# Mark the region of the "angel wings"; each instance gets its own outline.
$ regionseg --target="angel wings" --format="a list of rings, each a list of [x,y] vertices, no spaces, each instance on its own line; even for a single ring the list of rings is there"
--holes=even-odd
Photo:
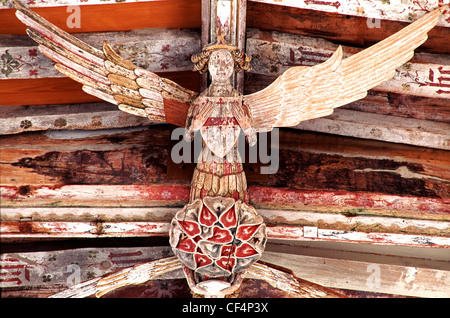
[[[258,92],[243,96],[244,103],[249,107],[253,126],[256,131],[269,131],[276,127],[285,127],[297,125],[302,121],[329,115],[336,108],[365,97],[368,90],[393,77],[396,69],[413,57],[414,49],[427,40],[427,32],[437,24],[441,13],[447,7],[442,7],[427,14],[420,19],[384,40],[344,60],[341,46],[325,63],[310,67],[303,66],[291,67],[266,88]],[[16,15],[28,27],[27,34],[38,43],[41,52],[54,61],[57,70],[82,84],[85,92],[117,105],[122,110],[135,115],[147,117],[152,120],[163,121],[184,127],[191,102],[196,98],[198,94],[156,74],[139,67],[115,53],[106,41],[101,51],[81,41],[50,23],[18,2],[12,1],[17,10]]]

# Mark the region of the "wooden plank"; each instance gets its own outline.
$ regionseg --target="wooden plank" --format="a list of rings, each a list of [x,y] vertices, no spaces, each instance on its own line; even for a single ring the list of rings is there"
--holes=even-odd
[[[93,297],[96,291],[103,290],[97,283],[99,279],[113,272],[117,275],[123,274],[133,286],[126,286],[107,294],[105,298],[141,297],[181,297],[188,298],[192,296],[180,265],[167,255],[173,255],[168,247],[139,247],[137,248],[103,248],[75,249],[62,251],[9,253],[2,255],[2,262],[6,265],[0,281],[2,289],[2,297],[44,297],[60,291],[64,292],[53,296],[58,298],[65,297]],[[341,297],[339,293],[315,284],[296,278],[289,270],[267,264],[257,263],[249,271],[236,296],[244,298],[266,297],[271,298],[275,297],[292,298]],[[164,267],[164,262],[167,268],[166,272],[152,279],[150,273],[159,271],[153,266]],[[37,288],[42,289],[42,293],[36,293]],[[163,257],[160,264],[155,263]]]
[[[415,246],[433,248],[450,248],[450,221],[435,221],[396,217],[356,216],[349,217],[342,214],[323,213],[287,210],[276,210],[258,209],[258,213],[262,216],[268,227],[268,237],[273,240],[292,241],[322,241],[364,243],[388,245]],[[1,231],[3,240],[16,241],[22,239],[54,238],[75,237],[79,238],[161,236],[168,236],[170,221],[179,208],[76,208],[51,208],[11,208],[3,207]]]
[[[333,13],[302,9],[284,6],[278,6],[269,4],[250,1],[247,7],[247,27],[273,31],[290,33],[322,38],[333,42],[356,47],[367,47],[384,39],[408,25],[408,23],[395,21],[391,21],[383,20],[381,28],[370,28],[367,24],[368,19],[363,17],[358,17]],[[447,39],[450,37],[450,28],[437,26],[428,33],[428,39],[417,51],[433,53],[448,54],[450,51],[450,44]]]
[[[360,138],[386,141],[387,142],[400,143],[412,145],[446,150],[450,150],[450,123],[440,123],[429,121],[376,114],[370,114],[365,112],[342,109],[338,109],[331,115],[326,117],[305,121],[294,127],[300,129]]]
[[[325,205],[333,205],[332,194],[356,192],[350,201],[343,203],[367,208],[376,207],[363,201],[378,202],[377,195],[394,195],[393,199],[404,196],[417,199],[417,209],[427,211],[435,209],[420,204],[421,200],[444,204],[444,200],[449,198],[449,164],[447,151],[355,139],[346,137],[319,135],[293,130],[282,130],[279,137],[279,145],[272,159],[278,170],[264,181],[248,178],[251,186],[261,186],[279,188],[278,193],[250,193],[250,198],[261,195],[255,202],[264,202],[264,198],[284,198],[288,201],[279,204],[302,202],[302,195],[296,196],[295,191],[302,193],[318,191],[331,191]],[[172,126],[166,125],[140,128],[92,131],[55,131],[1,136],[1,185],[13,187],[10,194],[24,204],[30,196],[46,190],[41,188],[68,185],[83,185],[112,185],[126,192],[132,190],[133,186],[159,184],[173,184],[174,180],[167,176],[167,164],[170,154]],[[182,177],[177,186],[183,188],[189,185],[191,174],[187,173],[186,178]],[[397,201],[407,208],[409,199]]]
[[[446,4],[441,0],[430,0],[423,4],[412,0],[402,1],[388,2],[380,0],[362,0],[358,1],[354,0],[325,1],[317,0],[313,1],[309,0],[249,0],[253,2],[259,2],[268,4],[288,6],[297,8],[328,12],[365,17],[373,19],[379,19],[409,22],[418,18],[433,9],[441,5]],[[28,5],[32,8],[38,8],[59,6],[78,5],[108,4],[115,3],[115,0],[63,0],[65,1],[55,0],[50,1],[42,0],[35,0]],[[450,17],[444,16],[438,25],[450,27]],[[150,2],[156,0],[121,0],[120,3],[138,2],[141,3]],[[0,3],[0,9],[9,7],[7,3]]]
[[[251,204],[260,209],[268,207],[290,209],[301,209],[305,211],[312,211],[325,212],[333,214],[338,213],[351,217],[361,215],[374,215],[435,220],[448,220],[449,211],[447,199],[418,198],[389,195],[380,195],[360,194],[326,191],[281,190],[276,188],[249,187]],[[50,185],[38,186],[8,186],[2,185],[2,207],[14,207],[16,214],[20,207],[37,207],[52,207],[104,207],[113,206],[125,208],[152,207],[158,206],[181,207],[188,201],[189,187],[173,185],[130,186],[120,185],[76,185],[54,186]]]
[[[200,28],[201,24],[201,4],[199,0],[165,0],[163,1],[146,1],[123,3],[113,3],[82,6],[80,12],[80,28],[72,28],[68,26],[67,21],[73,11],[67,10],[67,6],[57,6],[34,8],[33,10],[59,27],[68,32],[91,32],[114,31],[128,31],[137,29],[152,28]],[[15,9],[0,9],[0,34],[25,34],[26,27],[15,17]]]
[[[188,30],[146,29],[137,31],[121,32],[111,32],[76,34],[77,38],[97,48],[101,48],[104,41],[110,43],[114,50],[124,58],[130,60],[136,65],[156,73],[190,71],[192,67],[190,56],[200,51],[200,35],[196,32]],[[41,53],[34,41],[24,43],[21,38],[8,36],[0,36],[0,55],[3,60],[8,60],[8,66],[5,66],[0,74],[0,79],[33,78],[43,78],[64,77],[54,67],[52,61]]]
[[[30,79],[22,79],[2,80],[0,87],[1,102],[1,106],[18,105],[61,104],[97,102],[101,100],[89,94],[84,93],[81,88],[82,85],[65,76],[60,78]],[[199,74],[189,71],[187,72],[163,73],[163,76],[176,82],[184,87],[195,91],[199,91]]]
[[[307,226],[303,227],[274,226],[268,228],[268,238],[277,241],[303,241],[308,240],[316,242],[320,242],[324,241],[335,242],[374,244],[397,246],[409,246],[433,248],[450,248],[450,239],[447,237],[441,237],[412,234],[382,233],[378,233],[355,231],[347,231],[332,229],[322,229]]]
[[[252,28],[248,32],[247,45],[247,52],[252,56],[258,57],[252,62],[252,73],[277,77],[293,66],[313,66],[324,62],[329,59],[339,46],[323,39],[275,32],[263,32]],[[450,77],[447,81],[447,75],[450,71],[450,55],[432,55],[418,52],[411,61],[398,68],[394,77],[372,90],[391,92],[407,95],[411,95],[427,97],[450,99]],[[343,46],[344,58],[349,57],[361,51],[361,49]]]
[[[262,260],[291,269],[297,277],[328,287],[369,291],[418,297],[449,297],[450,272],[447,270],[440,270],[407,266],[373,263],[356,261],[329,259],[331,258],[319,258],[307,256],[294,255],[272,252],[265,252],[262,257]]]
[[[428,12],[446,3],[442,0],[429,0],[424,3],[412,0],[400,1],[366,0],[340,0],[334,1],[312,0],[250,0],[250,1],[276,5],[280,5],[304,9],[342,14],[343,15],[350,15],[375,19],[409,22],[416,20]],[[447,13],[441,20],[438,25],[448,27],[450,27],[450,15]],[[378,21],[367,21],[367,27],[382,27],[381,23],[377,25]]]
[[[4,240],[18,241],[20,239],[38,239],[85,238],[96,238],[100,237],[104,238],[113,237],[138,237],[161,236],[168,236],[170,225],[168,222],[38,222],[23,222],[10,222],[6,221],[1,223],[1,232]]]
[[[6,253],[1,255],[2,269],[2,275],[0,278],[0,285],[2,288],[21,287],[41,287],[60,286],[69,287],[77,282],[81,282],[138,264],[147,262],[162,258],[171,255],[170,247],[139,247],[135,248],[82,248],[67,250],[44,252]]]
[[[313,227],[320,228],[316,236],[300,233],[300,237],[321,238],[326,239],[327,230],[332,229],[338,231],[352,231],[368,233],[397,233],[446,237],[450,237],[450,220],[448,216],[443,216],[439,219],[431,220],[417,218],[413,215],[408,215],[404,213],[395,217],[378,216],[365,213],[350,215],[346,213],[314,212],[301,209],[294,210],[270,209],[258,209],[258,213],[262,216],[267,224],[272,227],[276,226],[299,227]],[[71,207],[3,207],[2,222],[11,222],[11,233],[22,231],[17,226],[17,222],[39,222],[43,224],[47,222],[84,222],[88,223],[103,222],[109,223],[116,222],[129,223],[146,221],[155,223],[162,222],[169,223],[180,207],[147,207],[143,208],[135,207],[102,208],[82,207],[77,208]],[[97,234],[104,234],[114,231],[103,226],[105,231],[96,231]],[[152,234],[159,228],[149,229]],[[147,231],[143,227],[142,232]],[[425,242],[422,240],[416,243]]]
[[[146,118],[132,115],[117,109],[117,106],[104,102],[97,103],[56,105],[39,105],[33,106],[32,112],[28,106],[5,106],[0,108],[0,134],[14,134],[27,131],[32,131],[68,129],[75,129],[92,130],[131,127],[146,126],[157,123]]]
[[[2,221],[0,232],[4,243],[18,243],[26,240],[30,241],[42,239],[87,238],[153,237],[158,236],[168,237],[169,233],[170,222],[146,222],[142,221],[120,222],[85,222],[51,221],[47,222],[23,220],[19,221]],[[327,229],[308,226],[275,226],[268,223],[267,236],[272,242],[298,241],[360,243],[380,245],[421,247],[445,249],[450,248],[450,238],[436,235],[426,235],[415,233],[415,229],[410,229],[401,233],[377,232],[366,232],[362,230],[351,231],[334,229]],[[436,222],[437,226],[445,227],[445,232],[449,230],[448,223]],[[368,228],[377,229],[377,225],[363,225]],[[330,215],[326,215],[322,222],[326,223]],[[404,219],[399,219],[398,222],[404,222]],[[271,213],[266,211],[262,212]]]

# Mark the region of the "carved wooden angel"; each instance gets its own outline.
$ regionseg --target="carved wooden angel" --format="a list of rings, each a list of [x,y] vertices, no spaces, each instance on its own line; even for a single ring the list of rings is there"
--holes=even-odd
[[[368,90],[393,77],[396,69],[413,57],[413,50],[427,40],[427,32],[435,26],[444,7],[431,12],[388,38],[344,60],[341,46],[325,63],[310,67],[304,66],[291,67],[266,88],[250,95],[242,95],[232,87],[231,78],[234,71],[248,70],[250,66],[250,58],[236,47],[227,43],[221,38],[192,57],[195,71],[210,72],[212,83],[205,91],[198,94],[138,66],[119,56],[106,41],[101,51],[68,34],[17,2],[13,2],[17,10],[17,17],[28,26],[27,34],[38,43],[40,51],[55,62],[55,68],[62,73],[83,84],[84,91],[116,105],[123,111],[158,121],[163,121],[187,128],[185,138],[189,139],[199,130],[203,140],[203,147],[192,180],[189,202],[172,220],[170,234],[170,243],[178,260],[168,262],[181,262],[190,286],[193,292],[206,295],[225,295],[234,292],[239,286],[247,270],[253,267],[263,252],[267,236],[263,219],[248,202],[247,184],[237,146],[238,135],[242,129],[251,145],[256,142],[256,132],[271,131],[274,127],[287,127],[297,125],[302,121],[329,115],[336,108],[365,97]],[[145,280],[158,273],[154,268],[148,275],[134,280],[130,271],[126,271],[103,282],[102,289],[108,291],[124,284]]]

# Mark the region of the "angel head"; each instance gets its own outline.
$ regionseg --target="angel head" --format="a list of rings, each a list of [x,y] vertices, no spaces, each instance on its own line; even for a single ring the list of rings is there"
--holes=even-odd
[[[200,53],[193,55],[191,59],[194,64],[193,71],[200,71],[200,73],[204,73],[209,70],[213,81],[222,82],[229,79],[233,73],[233,70],[237,72],[244,70],[250,70],[250,62],[251,58],[235,46],[227,43],[224,39],[223,35],[218,37],[217,42],[204,47]]]

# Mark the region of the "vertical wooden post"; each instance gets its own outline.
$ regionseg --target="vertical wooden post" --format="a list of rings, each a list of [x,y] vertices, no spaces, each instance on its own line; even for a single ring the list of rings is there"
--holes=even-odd
[[[202,0],[202,47],[208,44],[216,41],[218,35],[222,34],[227,42],[237,46],[240,50],[245,50],[246,9],[247,5],[246,0]],[[243,72],[240,72],[233,77],[233,86],[242,93],[243,91]],[[206,73],[202,78],[202,90],[206,89],[208,80]]]

